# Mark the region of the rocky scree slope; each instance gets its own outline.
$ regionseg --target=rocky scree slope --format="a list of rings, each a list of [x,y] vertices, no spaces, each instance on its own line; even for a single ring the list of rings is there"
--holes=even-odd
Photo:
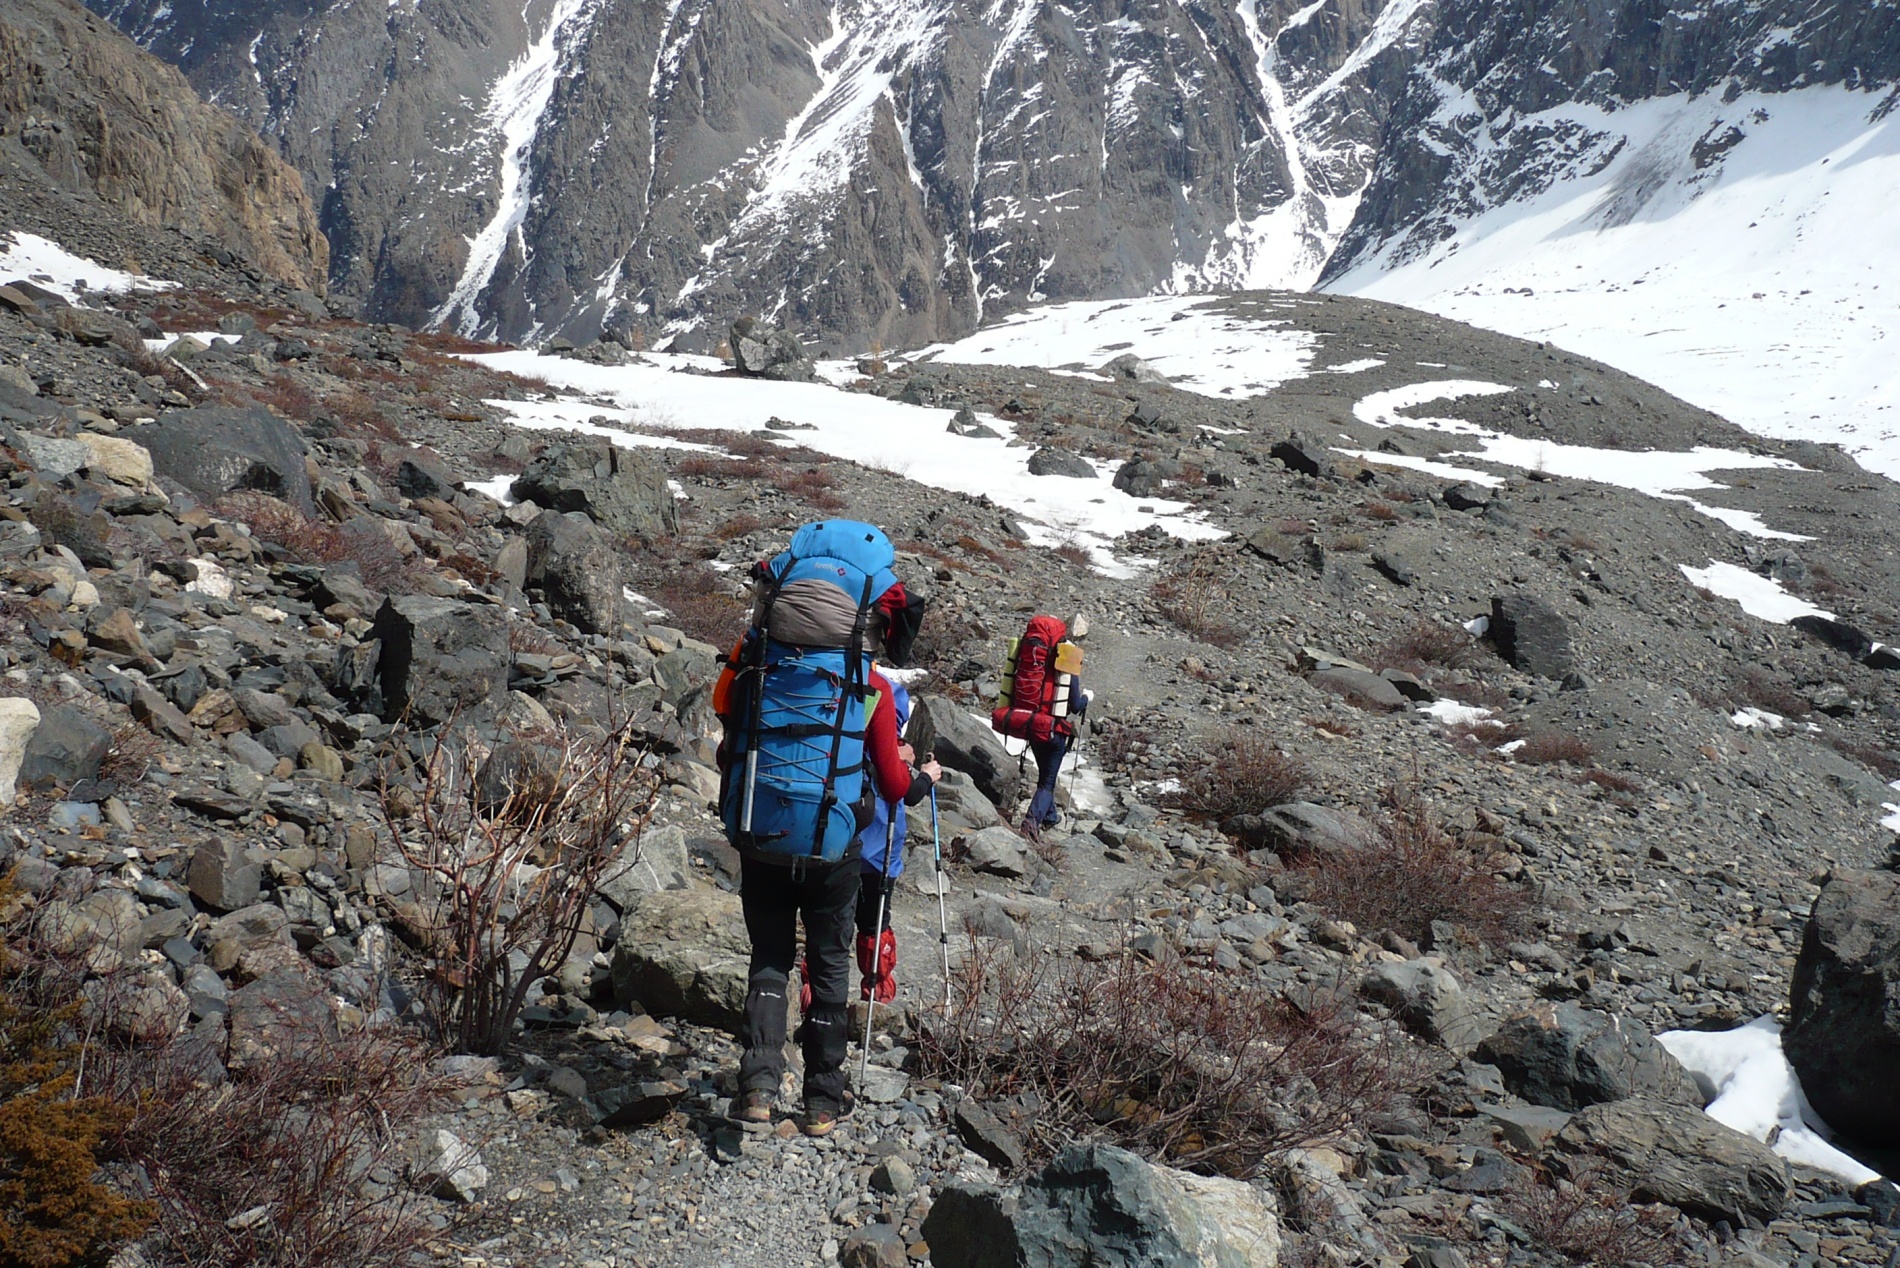
[[[1708,1118],[1648,1031],[1728,1027],[1782,1007],[1824,871],[1882,862],[1899,711],[1892,669],[1694,590],[1676,566],[1716,558],[1780,578],[1878,637],[1893,633],[1893,490],[1822,447],[1766,445],[1637,381],[1578,358],[1384,305],[1267,295],[1221,302],[1286,305],[1333,369],[1240,403],[1110,373],[871,363],[855,389],[918,404],[919,427],[966,407],[1070,464],[1117,463],[1154,495],[1184,498],[1231,536],[1191,545],[1148,531],[1115,544],[1152,569],[1122,581],[1044,546],[1005,508],[801,448],[798,416],[769,433],[657,431],[616,452],[601,438],[509,426],[546,389],[463,362],[457,343],[339,319],[228,272],[215,289],[66,305],[24,286],[0,292],[0,417],[6,441],[4,696],[16,790],[6,848],[28,908],[101,971],[135,974],[148,1030],[245,1050],[286,1007],[386,1026],[407,1009],[432,897],[382,831],[379,790],[452,716],[480,749],[503,749],[631,707],[664,790],[634,868],[601,887],[576,954],[540,985],[515,1046],[500,1060],[446,1062],[465,1090],[427,1129],[476,1146],[376,1168],[367,1196],[423,1189],[445,1250],[493,1264],[957,1262],[959,1214],[995,1213],[1007,1182],[1029,1245],[1059,1191],[1114,1194],[1153,1236],[1178,1235],[1186,1182],[1109,1152],[1048,1155],[1031,1099],[966,1097],[921,1065],[919,1037],[934,1002],[935,899],[919,852],[896,899],[905,962],[859,1115],[828,1143],[726,1123],[745,964],[734,859],[717,832],[707,691],[717,651],[743,617],[737,571],[812,516],[848,512],[890,528],[907,578],[932,597],[918,698],[952,771],[942,798],[956,955],[1034,953],[1065,965],[1135,954],[1297,1000],[1345,986],[1361,1023],[1412,1026],[1430,1074],[1412,1095],[1268,1169],[1280,1182],[1193,1193],[1194,1211],[1244,1213],[1295,1254],[1378,1263],[1563,1263],[1560,1238],[1517,1203],[1577,1158],[1600,1153],[1603,1192],[1655,1200],[1671,1263],[1883,1263],[1895,1250],[1888,1193],[1797,1168]],[[1377,463],[1441,453],[1443,432],[1360,422],[1354,404],[1417,379],[1417,361],[1515,389],[1429,410],[1556,442],[1704,443],[1798,458],[1803,470],[1745,473],[1720,498],[1814,541],[1763,543],[1683,506],[1607,485],[1513,473],[1496,488]],[[1091,615],[1088,680],[1101,696],[1062,828],[1036,850],[999,825],[1022,808],[1017,766],[976,721],[1003,637],[1043,609]],[[1394,787],[1420,796],[1463,856],[1536,900],[1508,934],[1359,916],[1324,888],[1324,859],[1380,823]],[[1307,769],[1296,803],[1209,819],[1166,791],[1236,752],[1242,735],[1276,746]],[[1373,684],[1490,706],[1500,727],[1448,728]],[[1503,605],[1525,637],[1478,645],[1458,625]],[[1783,714],[1781,730],[1743,729],[1729,715],[1747,704]],[[1513,759],[1507,736],[1567,738]],[[140,336],[210,331],[151,354]],[[1802,976],[1805,1018],[1830,971]],[[633,354],[600,344],[572,354],[611,363]]]
[[[0,15],[0,157],[11,181],[44,186],[60,195],[94,198],[136,224],[178,230],[209,240],[228,258],[235,254],[281,284],[320,292],[325,287],[330,250],[299,174],[230,113],[206,106],[176,69],[157,61],[104,21],[65,0],[19,0]],[[25,228],[11,214],[3,228]],[[71,239],[64,225],[55,237]]]
[[[93,6],[275,142],[321,197],[335,288],[376,318],[526,341],[558,334],[583,342],[603,329],[709,349],[734,311],[759,311],[846,351],[927,344],[1036,301],[1248,286],[1304,286],[1376,256],[1398,263],[1448,236],[1461,219],[1587,171],[1620,143],[1609,111],[1672,94],[1782,93],[1823,84],[1866,90],[1871,122],[1895,77],[1891,5],[1673,0],[1663,6],[1547,0],[1507,11],[1473,0],[1278,0],[1076,9],[1035,5],[759,6],[574,0],[545,7],[444,0],[388,9],[99,0]],[[1740,110],[1696,136],[1666,137],[1670,162],[1711,178],[1750,123]],[[1633,216],[1657,191],[1634,187],[1612,213]]]

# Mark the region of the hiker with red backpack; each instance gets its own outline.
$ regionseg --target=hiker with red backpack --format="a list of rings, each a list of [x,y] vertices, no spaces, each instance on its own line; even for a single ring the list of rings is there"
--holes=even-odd
[[[741,855],[741,900],[752,951],[735,1118],[769,1123],[784,1067],[787,988],[796,962],[798,924],[803,921],[806,946],[805,985],[812,991],[798,1033],[804,1052],[805,1133],[826,1136],[850,1104],[843,1067],[849,1039],[846,1000],[861,865],[859,837],[871,821],[874,804],[927,795],[933,774],[913,774],[900,747],[893,687],[874,667],[872,652],[881,646],[891,663],[903,664],[922,617],[922,602],[907,593],[892,571],[894,552],[885,534],[869,524],[838,520],[805,525],[795,533],[787,550],[755,569],[756,599],[752,625],[732,651],[714,691],[714,708],[725,728],[720,748],[721,811],[728,839]]]
[[[1058,779],[1065,756],[1091,700],[1080,684],[1081,650],[1074,641],[1087,636],[1086,618],[1077,615],[1072,630],[1056,617],[1040,614],[1031,618],[1021,638],[1013,641],[1006,658],[1001,704],[992,713],[992,728],[1001,734],[1025,741],[1038,766],[1039,781],[1021,825],[1022,834],[1038,841],[1043,829],[1061,821],[1055,803]]]

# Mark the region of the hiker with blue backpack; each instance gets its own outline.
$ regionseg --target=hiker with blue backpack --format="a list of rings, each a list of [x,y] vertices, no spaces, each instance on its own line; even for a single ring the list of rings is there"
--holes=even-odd
[[[735,1119],[769,1123],[784,1067],[787,988],[796,963],[798,924],[805,926],[805,984],[812,993],[798,1032],[804,1054],[805,1133],[826,1136],[850,1105],[843,1068],[848,1045],[847,989],[862,862],[861,840],[878,804],[922,800],[936,780],[934,765],[913,773],[900,742],[894,688],[876,670],[872,655],[880,649],[894,665],[905,662],[922,616],[922,601],[907,593],[893,571],[894,551],[883,532],[868,524],[836,519],[800,527],[787,550],[755,569],[756,596],[752,624],[728,658],[713,699],[725,732],[720,748],[721,810],[728,839],[741,855],[741,899],[752,951]]]

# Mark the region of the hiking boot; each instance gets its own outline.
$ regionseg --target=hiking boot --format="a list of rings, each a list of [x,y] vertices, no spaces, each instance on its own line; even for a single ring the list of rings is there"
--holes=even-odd
[[[1018,833],[1033,844],[1041,844],[1041,826],[1030,817],[1026,816],[1021,823],[1018,829]]]
[[[735,1105],[732,1117],[735,1121],[747,1123],[768,1124],[772,1121],[772,1106],[773,1098],[770,1093],[762,1090],[746,1091]]]
[[[842,1114],[842,1108],[834,1108],[827,1105],[809,1106],[801,1125],[802,1134],[812,1138],[821,1138],[831,1134]]]

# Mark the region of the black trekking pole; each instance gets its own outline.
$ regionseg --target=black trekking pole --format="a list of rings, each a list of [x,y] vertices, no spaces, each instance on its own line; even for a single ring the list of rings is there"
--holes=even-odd
[[[897,802],[887,802],[886,850],[880,877],[880,890],[877,919],[873,934],[872,966],[875,970],[880,965],[885,917],[890,897],[892,857],[894,850]],[[861,1091],[867,1076],[877,989],[875,976],[867,1004],[866,1023],[862,1046],[859,1085]]]

